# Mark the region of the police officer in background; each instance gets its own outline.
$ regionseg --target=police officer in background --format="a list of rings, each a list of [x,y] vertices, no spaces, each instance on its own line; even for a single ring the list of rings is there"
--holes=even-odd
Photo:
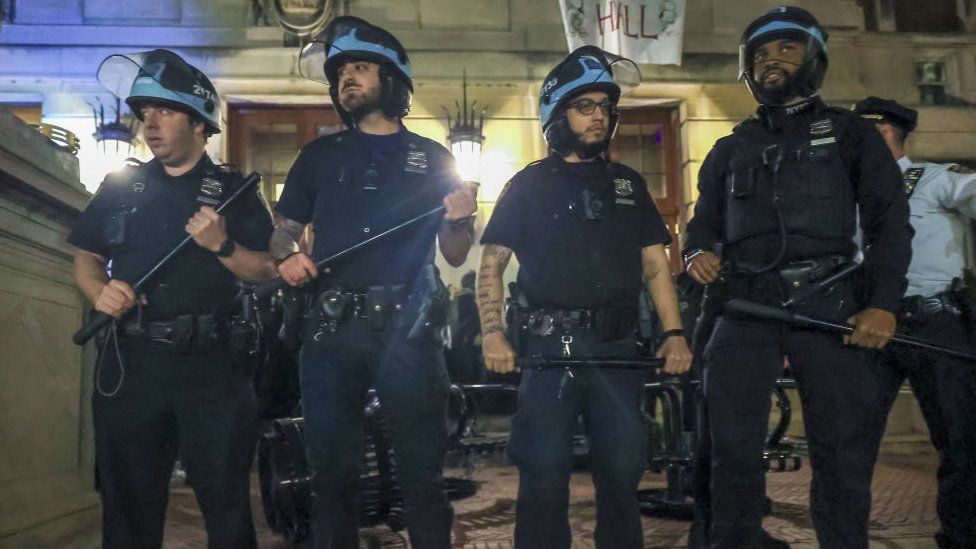
[[[211,548],[256,547],[249,497],[249,471],[258,434],[252,365],[235,357],[228,339],[230,317],[239,280],[262,283],[275,275],[267,248],[273,227],[270,213],[259,191],[246,192],[220,215],[213,209],[243,181],[240,176],[214,164],[204,151],[208,136],[220,132],[218,94],[206,76],[169,50],[155,50],[145,53],[109,56],[99,68],[98,81],[126,102],[143,124],[143,137],[154,157],[150,162],[109,174],[81,216],[67,240],[78,248],[74,259],[76,283],[97,310],[117,318],[100,344],[93,400],[97,477],[103,505],[103,548],[161,547],[170,476],[178,452],[202,510]],[[136,295],[131,285],[189,233],[195,244],[181,252]]]
[[[280,217],[270,246],[281,276],[291,286],[313,281],[314,299],[300,358],[300,378],[308,461],[314,472],[312,522],[315,547],[358,548],[358,501],[360,466],[363,459],[362,429],[366,392],[372,386],[377,390],[392,437],[411,544],[418,548],[449,548],[453,512],[445,495],[441,472],[447,447],[446,414],[449,385],[440,342],[435,342],[432,329],[415,330],[422,306],[438,295],[446,308],[446,294],[434,270],[435,240],[450,265],[461,265],[473,240],[472,217],[476,209],[475,191],[460,184],[450,152],[435,142],[408,131],[401,120],[409,112],[412,89],[411,70],[405,50],[390,33],[363,20],[347,16],[336,18],[301,54],[302,73],[308,77],[328,83],[333,104],[349,129],[315,140],[303,148],[290,171],[277,210]],[[307,223],[314,223],[314,258],[322,258],[442,205],[445,209],[355,253],[326,272],[319,272],[310,257],[299,250],[298,242]]]
[[[870,97],[855,104],[854,112],[874,123],[902,171],[914,231],[912,259],[907,272],[908,285],[902,311],[905,334],[952,347],[973,349],[973,319],[974,305],[972,221],[976,216],[976,173],[957,165],[914,162],[907,156],[906,139],[916,126],[918,113],[891,100]],[[976,373],[971,364],[946,356],[926,353],[902,347],[892,347],[887,354],[892,370],[891,396],[893,400],[904,381],[908,379],[922,409],[933,444],[941,457],[937,508],[942,524],[936,539],[941,549],[970,549],[976,547],[976,450]],[[969,268],[968,281],[963,272]]]
[[[715,282],[725,261],[729,296],[777,306],[798,291],[846,265],[858,250],[853,240],[858,209],[866,247],[860,282],[848,278],[796,304],[796,311],[853,325],[854,333],[844,337],[727,315],[719,319],[705,350],[704,394],[711,433],[711,505],[698,512],[710,513],[710,548],[764,547],[761,521],[763,512],[762,455],[770,407],[769,395],[788,355],[798,383],[812,468],[811,509],[820,545],[832,548],[866,548],[872,472],[884,426],[886,403],[883,369],[869,349],[883,348],[895,330],[895,312],[905,288],[905,274],[911,255],[907,205],[898,169],[875,130],[851,111],[829,107],[816,95],[827,69],[827,34],[811,14],[800,8],[779,6],[748,25],[740,42],[740,75],[760,105],[756,116],[738,125],[730,136],[720,139],[703,162],[699,175],[700,196],[688,227],[685,257],[689,274],[703,285]]]
[[[513,329],[520,332],[519,355],[528,357],[635,358],[639,299],[643,277],[666,331],[657,356],[666,358],[666,372],[679,374],[689,368],[691,357],[684,337],[665,246],[671,239],[638,172],[609,160],[607,148],[618,122],[617,105],[623,84],[639,84],[639,72],[634,64],[589,45],[576,50],[550,72],[541,89],[540,118],[551,155],[516,174],[500,198],[482,237],[484,246],[478,282],[478,296],[486,368],[500,373],[514,369],[516,352],[505,335],[503,321],[503,273],[514,252],[520,263],[516,301],[522,302]],[[573,439],[582,412],[590,442],[590,456],[596,493],[597,518],[596,547],[624,549],[644,546],[636,491],[646,463],[647,436],[641,411],[644,372],[639,370],[571,368],[523,371],[508,451],[520,474],[515,533],[515,548],[570,548],[571,533],[567,515]]]

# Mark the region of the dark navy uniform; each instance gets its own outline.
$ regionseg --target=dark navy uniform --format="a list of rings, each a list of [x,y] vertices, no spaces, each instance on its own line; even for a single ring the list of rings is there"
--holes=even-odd
[[[514,324],[529,326],[515,337],[518,356],[636,357],[637,302],[642,288],[641,249],[671,240],[639,174],[625,166],[600,161],[568,163],[555,154],[518,172],[499,201],[480,242],[512,248],[520,264],[517,281],[527,307]],[[636,490],[646,462],[646,433],[640,407],[643,390],[643,372],[628,370],[527,370],[523,372],[508,451],[520,472],[516,542],[520,548],[569,547],[571,535],[567,518],[573,441],[578,417],[582,412],[590,442],[590,453],[597,500],[596,546],[618,548],[641,547],[643,542]]]
[[[100,344],[93,400],[97,481],[104,502],[103,546],[124,548],[161,546],[170,475],[178,452],[204,515],[211,548],[256,547],[250,507],[249,472],[258,432],[251,364],[236,360],[228,345],[228,321],[235,310],[236,280],[212,252],[191,244],[153,277],[143,289],[148,304],[122,318]],[[178,177],[169,176],[157,160],[110,175],[84,211],[69,238],[69,243],[110,260],[111,277],[133,284],[185,236],[185,223],[204,205],[212,205],[231,194],[242,179],[221,169],[204,156],[192,170]],[[269,210],[258,191],[242,196],[224,211],[229,238],[252,250],[266,250],[273,227]]]
[[[449,384],[440,344],[428,332],[416,338],[407,338],[432,281],[436,236],[444,215],[436,214],[348,256],[317,277],[315,307],[301,352],[301,382],[307,457],[315,473],[313,480],[314,505],[312,523],[317,547],[358,547],[358,508],[359,474],[362,458],[362,422],[367,388],[376,388],[393,440],[397,463],[397,478],[403,493],[412,544],[418,548],[449,547],[452,510],[443,490],[441,471],[447,446],[446,413]],[[349,130],[317,139],[303,148],[289,174],[277,210],[283,217],[314,226],[314,259],[320,259],[442,205],[443,198],[460,185],[449,150],[438,144],[404,129],[388,136],[364,134]]]
[[[843,323],[853,314],[868,307],[894,312],[906,285],[905,274],[911,254],[907,207],[898,169],[880,136],[870,125],[848,111],[827,107],[817,96],[790,107],[760,106],[759,117],[740,124],[730,136],[720,139],[704,161],[699,176],[700,197],[688,229],[687,250],[711,250],[724,245],[723,259],[736,266],[730,282],[730,296],[778,306],[794,287],[783,280],[779,271],[813,269],[826,272],[852,258],[857,249],[853,240],[858,210],[866,248],[861,280],[840,282],[828,295],[817,295],[796,306],[797,311]],[[807,330],[794,330],[780,324],[724,316],[718,322],[706,348],[704,384],[712,442],[711,473],[711,547],[753,547],[761,543],[763,449],[770,406],[769,395],[788,355],[798,382],[813,471],[811,506],[820,544],[826,547],[866,547],[871,476],[884,426],[885,407],[884,372],[874,352],[843,345],[839,336]]]

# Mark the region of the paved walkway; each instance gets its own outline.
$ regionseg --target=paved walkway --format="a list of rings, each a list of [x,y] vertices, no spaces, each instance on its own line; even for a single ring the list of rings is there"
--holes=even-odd
[[[935,475],[937,461],[933,454],[908,456],[885,456],[880,462],[874,479],[874,502],[871,526],[872,548],[928,549],[937,547],[931,539],[938,526],[935,510]],[[518,475],[513,467],[484,467],[474,470],[473,479],[480,483],[479,492],[471,498],[455,502],[456,517],[454,531],[457,549],[511,549],[514,518],[514,504]],[[765,528],[775,535],[791,542],[796,549],[817,548],[809,516],[808,489],[810,470],[806,462],[799,472],[772,474],[768,476],[768,490],[774,502],[772,515],[765,519]],[[206,538],[200,514],[190,489],[183,487],[173,489],[168,516],[165,549],[199,548],[206,546]],[[573,475],[571,490],[571,522],[574,534],[574,548],[591,548],[595,522],[593,488],[587,473]],[[644,524],[647,548],[686,547],[688,522],[645,517]],[[385,528],[363,530],[362,547],[371,549],[408,547],[404,537]],[[264,549],[285,549],[288,545],[268,529],[261,514],[260,498],[255,477],[252,492],[260,547]],[[663,477],[648,474],[643,482],[645,487],[663,486]],[[460,475],[461,471],[448,471]]]

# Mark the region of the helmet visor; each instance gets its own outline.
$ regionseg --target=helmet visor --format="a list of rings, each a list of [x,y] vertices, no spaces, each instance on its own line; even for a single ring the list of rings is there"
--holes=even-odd
[[[401,44],[388,32],[356,17],[344,16],[336,19],[318,36],[303,48],[299,57],[299,73],[306,78],[328,84],[333,82],[340,59],[345,56],[380,63],[389,63],[399,71],[409,84],[412,76],[408,58]]]
[[[767,51],[767,56],[762,62],[778,62],[782,65],[792,67],[796,70],[816,57],[826,54],[825,45],[814,36],[800,31],[790,30],[785,30],[780,32],[768,33],[746,43],[740,44],[739,51],[739,70],[738,77],[740,81],[750,78],[754,75],[754,65],[757,59],[756,54],[760,47],[778,40],[788,40],[802,45],[805,49],[802,58],[798,63],[795,59],[791,59],[778,48]]]

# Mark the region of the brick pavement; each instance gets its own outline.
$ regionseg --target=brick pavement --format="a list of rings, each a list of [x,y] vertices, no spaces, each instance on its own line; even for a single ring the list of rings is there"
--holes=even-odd
[[[934,548],[932,537],[938,526],[935,510],[935,472],[938,461],[930,454],[908,456],[885,456],[879,463],[874,482],[874,502],[870,532],[873,547],[913,549]],[[479,492],[472,498],[455,502],[455,547],[459,549],[511,549],[517,474],[513,467],[484,466],[476,468],[472,478],[480,483]],[[809,467],[805,464],[799,472],[768,475],[769,492],[774,502],[772,515],[766,518],[764,525],[771,533],[792,543],[795,549],[816,548],[815,538],[809,518],[808,499]],[[164,547],[168,549],[198,548],[206,545],[201,516],[189,489],[179,486],[172,491]],[[587,473],[574,474],[571,487],[571,523],[574,534],[574,549],[593,548],[592,536],[595,524],[592,484]],[[688,522],[645,517],[644,524],[647,548],[686,547]],[[370,549],[407,548],[405,537],[382,527],[363,530],[362,547]],[[264,549],[285,549],[288,545],[268,529],[260,515],[260,503],[256,480],[253,484],[254,507],[260,547]],[[647,474],[641,487],[660,487],[665,484],[661,476]]]

